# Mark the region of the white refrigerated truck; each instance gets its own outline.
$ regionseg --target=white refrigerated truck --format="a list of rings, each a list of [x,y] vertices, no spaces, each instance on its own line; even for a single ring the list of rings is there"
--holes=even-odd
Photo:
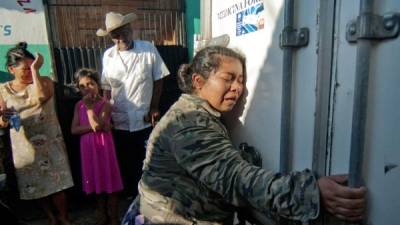
[[[247,142],[262,154],[264,168],[285,172],[310,168],[322,175],[349,173],[351,186],[366,185],[368,190],[367,224],[380,225],[400,225],[400,219],[400,85],[400,37],[398,37],[400,21],[400,1],[396,0],[273,0],[201,0],[201,16],[202,36],[206,39],[229,35],[229,47],[237,48],[247,56],[247,96],[239,110],[228,117],[228,123],[235,143]],[[317,223],[323,224],[343,224],[339,221],[328,216]]]

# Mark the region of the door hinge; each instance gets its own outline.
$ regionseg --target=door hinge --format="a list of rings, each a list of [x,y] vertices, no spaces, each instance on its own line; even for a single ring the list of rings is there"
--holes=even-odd
[[[400,13],[390,13],[383,16],[377,15],[371,13],[367,13],[359,16],[355,19],[350,21],[347,25],[346,30],[346,40],[349,42],[357,42],[358,39],[379,40],[390,39],[395,38],[399,35],[400,17]]]
[[[307,28],[301,28],[298,30],[291,27],[285,27],[282,32],[280,36],[280,46],[281,48],[286,47],[300,47],[307,46],[309,41],[309,29]]]

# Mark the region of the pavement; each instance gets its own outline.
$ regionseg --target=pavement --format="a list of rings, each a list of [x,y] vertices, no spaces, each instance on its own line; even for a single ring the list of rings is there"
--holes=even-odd
[[[48,225],[48,220],[44,213],[35,201],[22,201],[18,199],[11,195],[6,196],[2,195],[1,198],[2,202],[6,204],[18,218],[21,222],[21,224],[28,225]],[[73,196],[70,200],[68,210],[70,221],[75,225],[94,225],[96,221],[96,202],[93,196],[88,197],[86,196]],[[123,216],[131,203],[133,198],[122,198],[121,196],[119,204],[120,218],[122,221]]]

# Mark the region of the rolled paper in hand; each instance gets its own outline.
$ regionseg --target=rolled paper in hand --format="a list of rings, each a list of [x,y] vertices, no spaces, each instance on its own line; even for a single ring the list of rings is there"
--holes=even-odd
[[[20,117],[18,113],[16,113],[12,115],[9,120],[10,122],[10,126],[16,130],[18,132],[20,128],[21,124],[20,119]]]

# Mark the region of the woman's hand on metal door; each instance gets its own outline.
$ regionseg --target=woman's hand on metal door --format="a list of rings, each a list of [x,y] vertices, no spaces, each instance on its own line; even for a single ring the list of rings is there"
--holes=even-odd
[[[366,207],[366,196],[367,190],[365,187],[355,188],[351,188],[345,185],[347,181],[347,175],[335,175],[322,177],[318,180],[318,185],[320,190],[321,202],[323,206],[328,212],[341,219],[348,221],[359,221],[363,219],[363,215]]]

